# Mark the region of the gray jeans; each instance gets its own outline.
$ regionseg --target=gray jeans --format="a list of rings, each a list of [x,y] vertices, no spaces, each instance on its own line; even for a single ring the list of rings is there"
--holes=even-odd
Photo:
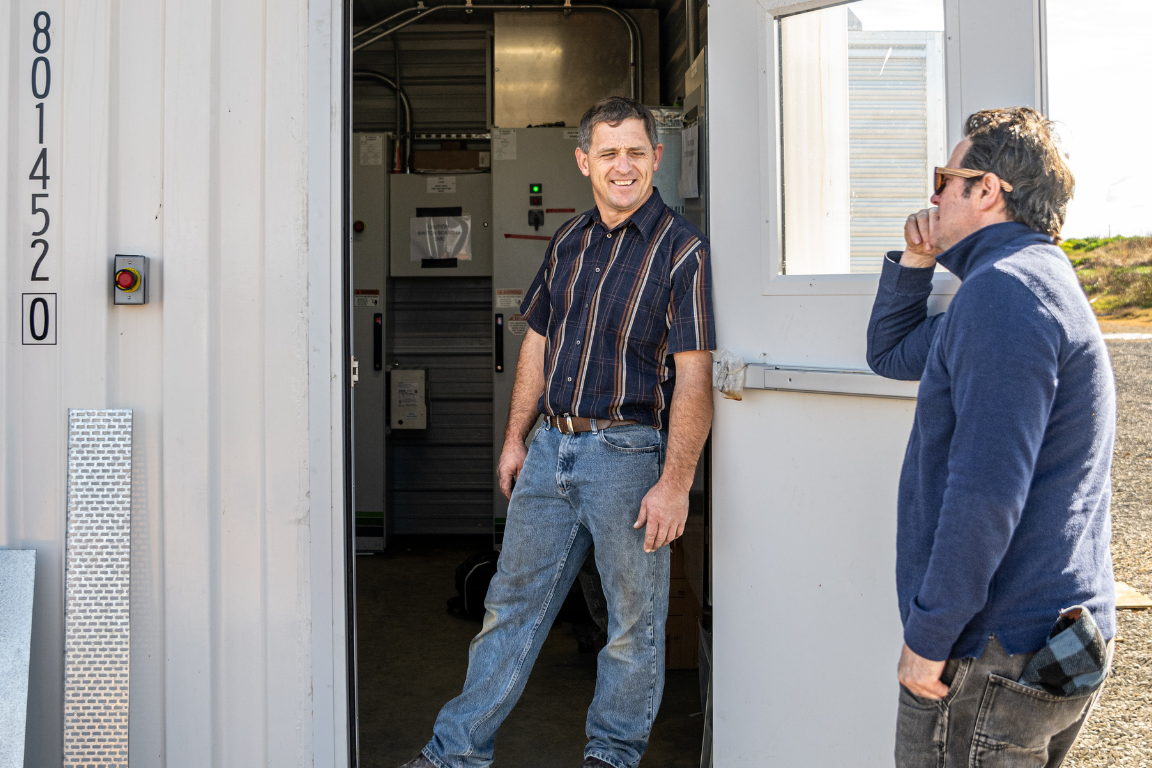
[[[944,700],[928,700],[900,687],[895,756],[896,768],[1055,768],[1061,765],[1102,692],[1104,685],[1081,696],[1060,697],[1017,683],[1032,654],[1008,655],[993,635],[980,658],[949,659],[940,680],[951,688]],[[1110,665],[1113,645],[1110,641],[1108,659]]]

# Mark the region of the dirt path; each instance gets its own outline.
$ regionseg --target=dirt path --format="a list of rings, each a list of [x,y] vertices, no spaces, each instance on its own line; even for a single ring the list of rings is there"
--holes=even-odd
[[[1117,578],[1147,595],[1152,595],[1152,340],[1108,342],[1117,379],[1119,414],[1113,469],[1113,555]],[[1103,768],[1107,766],[1152,766],[1152,611],[1121,611],[1118,616],[1118,632],[1113,675],[1097,709],[1065,765],[1071,768]],[[1105,332],[1152,332],[1149,327],[1104,328]]]

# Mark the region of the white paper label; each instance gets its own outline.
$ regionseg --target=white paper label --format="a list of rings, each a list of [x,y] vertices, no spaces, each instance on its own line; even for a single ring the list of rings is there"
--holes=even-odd
[[[570,129],[565,131],[564,137],[568,140],[579,140],[579,129]]]
[[[380,303],[379,296],[357,295],[354,298],[354,306],[359,307],[378,307]]]
[[[496,294],[496,308],[519,307],[523,300],[524,289],[497,289]]]
[[[686,199],[699,198],[698,183],[698,124],[682,130],[682,149],[681,172],[678,188],[680,197]]]
[[[427,191],[429,194],[438,193],[456,193],[456,176],[432,176],[427,179]]]
[[[414,217],[410,219],[410,261],[417,262],[427,259],[448,259],[471,260],[471,215],[456,217]]]
[[[489,168],[491,165],[491,153],[486,151],[482,151],[478,153],[478,168]]]
[[[514,314],[509,317],[506,326],[508,331],[517,336],[524,336],[528,328],[528,324],[521,314]]]
[[[359,159],[359,165],[383,165],[384,159],[384,136],[381,134],[363,134],[360,136]]]
[[[421,402],[420,384],[418,380],[406,380],[397,383],[397,405],[401,408],[413,409],[418,408]],[[411,410],[403,414],[406,416],[415,417],[419,415],[418,411]]]
[[[493,141],[493,148],[495,155],[495,160],[510,161],[517,159],[516,129],[502,128],[496,131]]]

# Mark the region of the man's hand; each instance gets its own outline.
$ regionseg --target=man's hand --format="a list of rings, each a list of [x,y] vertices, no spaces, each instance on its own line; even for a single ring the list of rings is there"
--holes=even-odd
[[[527,455],[527,451],[522,442],[514,440],[505,440],[501,453],[498,468],[498,480],[500,489],[504,496],[510,499],[514,482],[518,477],[525,461]]]
[[[644,551],[649,554],[680,537],[683,533],[689,507],[688,490],[680,491],[673,488],[671,483],[662,478],[648,492],[642,500],[640,511],[634,528],[638,529],[646,525]]]
[[[939,221],[939,209],[935,208],[923,209],[909,216],[905,223],[904,234],[906,242],[906,248],[900,260],[902,266],[914,268],[923,268],[935,266],[937,256],[943,251],[935,245],[934,239]]]
[[[943,684],[940,679],[945,665],[944,661],[932,661],[918,655],[905,644],[903,648],[898,666],[898,681],[916,695],[926,699],[942,699],[949,693],[949,687]]]

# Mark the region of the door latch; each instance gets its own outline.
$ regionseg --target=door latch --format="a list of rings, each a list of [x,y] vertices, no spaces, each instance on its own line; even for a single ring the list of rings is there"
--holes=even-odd
[[[354,387],[359,378],[359,363],[353,355],[351,361],[351,386]]]

